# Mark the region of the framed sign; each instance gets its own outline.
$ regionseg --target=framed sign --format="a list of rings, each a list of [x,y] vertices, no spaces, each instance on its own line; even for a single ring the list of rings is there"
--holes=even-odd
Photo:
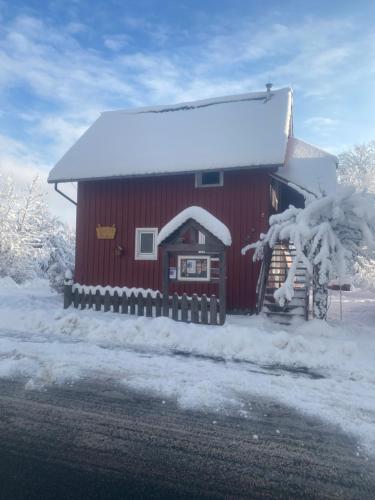
[[[177,277],[177,272],[176,267],[170,267],[169,270],[169,278],[172,279],[176,279]]]
[[[211,267],[210,256],[204,256],[198,255],[196,256],[178,256],[178,280],[183,281],[210,281],[210,271]]]
[[[116,229],[115,225],[109,226],[102,226],[99,224],[96,228],[97,239],[114,239],[116,234],[117,229]]]

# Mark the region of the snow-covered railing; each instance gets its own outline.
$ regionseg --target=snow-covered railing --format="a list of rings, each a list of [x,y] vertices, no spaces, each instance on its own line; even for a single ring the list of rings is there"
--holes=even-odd
[[[256,313],[259,314],[262,309],[265,295],[268,276],[272,255],[272,251],[269,246],[265,246],[264,253],[261,267],[256,289]]]
[[[72,305],[77,309],[93,309],[97,311],[103,310],[105,312],[109,311],[140,316],[153,317],[165,316],[177,321],[216,325],[220,324],[220,302],[215,295],[208,296],[204,294],[200,296],[196,294],[189,296],[185,294],[179,296],[176,292],[165,298],[159,291],[122,287],[85,286],[78,284],[73,284],[73,279],[66,279],[64,291],[64,309]]]

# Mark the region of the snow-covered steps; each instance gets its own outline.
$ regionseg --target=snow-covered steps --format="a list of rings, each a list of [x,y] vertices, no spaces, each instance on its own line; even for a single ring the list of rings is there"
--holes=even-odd
[[[292,300],[283,305],[278,304],[274,296],[275,292],[282,286],[286,279],[296,253],[292,244],[282,243],[278,243],[272,250],[268,271],[268,273],[265,279],[263,300],[260,309],[265,314],[271,319],[278,323],[288,325],[295,322],[308,319],[309,283],[309,278],[304,264],[298,264],[293,283],[294,295]]]

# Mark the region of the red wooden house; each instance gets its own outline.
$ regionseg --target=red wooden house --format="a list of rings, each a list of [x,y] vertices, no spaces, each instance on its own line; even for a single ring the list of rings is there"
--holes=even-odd
[[[217,259],[213,254],[207,263],[202,259],[195,261],[192,255],[175,254],[167,264],[168,270],[163,269],[163,243],[157,236],[167,224],[188,207],[201,207],[214,217],[196,221],[196,255],[204,255],[207,237],[217,238],[225,247],[224,275],[227,310],[234,312],[250,312],[255,310],[259,266],[241,254],[241,248],[258,237],[266,229],[270,214],[285,207],[288,203],[303,204],[303,191],[318,195],[335,187],[335,157],[293,137],[292,92],[289,88],[272,91],[269,86],[268,91],[167,106],[105,112],[97,120],[52,169],[48,182],[56,184],[74,181],[78,183],[76,260],[74,282],[78,285],[163,290],[163,277],[167,272],[171,291],[197,295],[217,293]],[[215,235],[215,221],[230,232],[231,243]],[[179,234],[174,243],[191,241],[191,230],[188,235]]]

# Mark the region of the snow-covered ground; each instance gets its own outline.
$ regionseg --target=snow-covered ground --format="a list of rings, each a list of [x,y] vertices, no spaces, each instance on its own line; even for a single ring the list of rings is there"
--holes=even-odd
[[[257,397],[271,398],[340,425],[343,430],[357,436],[369,451],[375,452],[375,293],[367,291],[343,292],[343,322],[339,318],[339,292],[332,293],[329,322],[312,321],[286,330],[261,317],[229,317],[224,327],[214,327],[177,323],[165,318],[152,319],[92,311],[62,310],[62,297],[50,292],[46,283],[42,281],[19,287],[11,279],[1,279],[0,284],[0,377],[27,377],[27,388],[41,390],[52,384],[71,383],[81,378],[96,377],[118,381],[134,389],[156,392],[162,397],[175,398],[182,407],[211,409],[218,412],[233,411],[246,418],[251,417],[251,402]]]

